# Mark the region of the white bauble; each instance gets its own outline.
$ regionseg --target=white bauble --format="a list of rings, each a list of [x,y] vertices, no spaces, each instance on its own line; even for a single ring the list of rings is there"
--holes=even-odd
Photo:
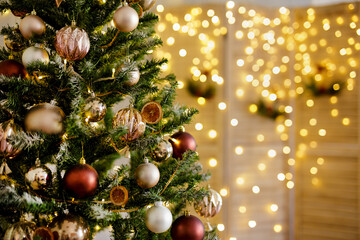
[[[22,61],[24,66],[27,67],[31,64],[35,62],[40,62],[46,65],[49,63],[49,56],[46,50],[45,49],[32,46],[32,47],[27,48],[23,53],[22,57]]]
[[[172,215],[170,211],[167,207],[163,206],[163,202],[155,202],[154,206],[147,210],[145,220],[146,225],[149,230],[155,233],[162,233],[166,231],[171,227],[173,219]]]

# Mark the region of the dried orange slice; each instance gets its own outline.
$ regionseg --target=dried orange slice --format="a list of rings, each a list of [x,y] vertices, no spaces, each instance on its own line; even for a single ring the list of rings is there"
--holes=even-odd
[[[124,205],[127,203],[128,199],[128,192],[126,188],[122,186],[117,186],[113,188],[110,193],[110,199],[113,204],[119,206]]]
[[[38,238],[44,240],[54,240],[54,238],[53,234],[50,229],[49,229],[45,227],[40,227],[36,229],[33,235],[33,238]]]
[[[152,101],[147,103],[142,107],[141,114],[144,121],[149,124],[155,124],[159,122],[162,119],[163,115],[163,111],[161,106],[158,102]]]

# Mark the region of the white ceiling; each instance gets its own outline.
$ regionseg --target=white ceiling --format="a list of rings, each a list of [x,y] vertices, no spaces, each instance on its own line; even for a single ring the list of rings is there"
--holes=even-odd
[[[270,7],[277,7],[281,6],[292,7],[311,6],[328,5],[345,2],[356,2],[359,0],[244,0],[238,1],[240,0],[233,0],[239,4],[245,4],[258,5]],[[187,4],[188,5],[195,5],[213,3],[224,3],[229,0],[159,0],[156,2],[165,6],[175,6]]]

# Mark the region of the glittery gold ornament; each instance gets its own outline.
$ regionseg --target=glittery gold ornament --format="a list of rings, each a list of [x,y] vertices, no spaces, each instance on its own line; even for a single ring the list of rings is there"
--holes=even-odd
[[[194,206],[196,212],[202,217],[208,218],[209,217],[213,217],[220,212],[222,205],[222,198],[219,193],[212,189],[210,189],[208,195],[204,197],[201,201],[195,203]]]
[[[85,120],[89,122],[97,122],[101,120],[105,117],[107,109],[106,105],[104,101],[97,97],[93,96],[94,97],[87,98],[85,101],[84,110]]]
[[[8,141],[8,139],[16,135],[18,131],[21,131],[21,127],[16,124],[15,124],[13,120],[11,120],[0,124],[0,156],[1,156],[5,158],[12,158],[19,154],[21,150],[19,149],[14,148]]]

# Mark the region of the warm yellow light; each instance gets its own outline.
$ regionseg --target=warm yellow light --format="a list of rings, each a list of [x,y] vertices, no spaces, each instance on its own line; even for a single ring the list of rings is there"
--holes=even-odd
[[[320,129],[319,132],[318,132],[320,136],[325,136],[326,134],[326,130],[324,129]]]
[[[246,8],[242,6],[241,7],[240,6],[238,10],[239,14],[244,14],[246,12]]]
[[[289,159],[288,160],[288,165],[290,166],[294,166],[296,162],[295,159],[291,158]]]
[[[229,9],[233,9],[235,6],[235,2],[233,1],[229,1],[226,3],[226,7]]]
[[[323,165],[325,161],[324,158],[319,157],[317,160],[317,164],[319,165]]]
[[[242,146],[237,146],[235,149],[235,153],[238,155],[242,155],[244,152],[244,150]]]
[[[166,28],[166,25],[164,23],[160,23],[157,28],[158,28],[159,33],[160,32],[164,32]]]
[[[294,188],[294,184],[295,185],[293,181],[288,181],[286,185],[287,187],[288,188],[290,189]]]
[[[284,146],[283,149],[283,153],[285,154],[289,154],[291,152],[291,148],[288,146]]]
[[[288,139],[288,134],[287,133],[283,133],[280,135],[280,139],[283,141],[287,141]]]
[[[254,17],[256,15],[256,11],[254,9],[250,9],[248,13],[248,14],[250,17]]]
[[[240,206],[238,210],[239,210],[240,213],[246,213],[247,210],[245,206]]]
[[[199,131],[203,129],[203,124],[201,123],[196,123],[195,125],[195,129]]]
[[[243,97],[245,92],[243,89],[240,88],[236,90],[236,93],[237,97]]]
[[[218,105],[218,108],[221,110],[225,110],[227,106],[226,103],[222,102],[221,101]]]
[[[315,178],[312,178],[312,184],[316,186],[320,184],[320,180],[316,177],[313,177]]]
[[[279,208],[277,204],[272,204],[270,205],[270,209],[273,213],[274,212],[278,211]]]
[[[343,118],[342,120],[342,124],[346,126],[350,125],[350,119],[348,118]]]
[[[256,221],[252,220],[251,219],[248,223],[248,226],[251,228],[255,228],[256,226]]]
[[[273,228],[276,233],[278,233],[282,231],[282,226],[280,224],[276,224],[276,226],[275,224]]]
[[[228,190],[226,188],[222,188],[220,191],[220,195],[224,197],[228,196]]]
[[[183,89],[184,87],[184,82],[180,81],[178,81],[178,89]]]
[[[277,176],[277,179],[280,181],[284,181],[286,177],[285,178],[285,174],[281,173],[280,172]]]
[[[156,8],[156,10],[160,13],[164,12],[164,6],[161,4],[159,4]]]
[[[217,137],[217,132],[214,130],[210,130],[208,134],[211,139],[213,139]]]
[[[253,186],[252,188],[252,192],[256,194],[260,193],[260,187],[258,186]]]
[[[289,172],[285,174],[285,177],[287,180],[291,180],[293,178],[293,174]]]
[[[253,113],[257,112],[258,108],[256,104],[252,104],[249,106],[249,110],[252,114]]]
[[[198,104],[200,105],[204,105],[206,102],[205,98],[201,97],[200,96],[197,100]]]
[[[187,51],[185,49],[181,49],[179,52],[179,54],[181,57],[185,57],[187,55]]]
[[[209,166],[212,167],[216,167],[217,165],[217,160],[213,158],[212,157],[209,161]]]
[[[203,21],[202,22],[202,27],[204,28],[208,28],[210,24],[209,21],[205,20]]]
[[[238,125],[238,120],[234,118],[235,119],[231,119],[230,124],[231,122],[231,125],[235,127],[236,126]]]
[[[309,98],[306,102],[306,105],[309,107],[313,107],[314,105],[314,100],[310,99]]]
[[[340,90],[340,84],[337,83],[332,86],[333,90],[337,91]]]
[[[184,16],[184,20],[188,22],[191,21],[192,17],[191,14],[187,14]]]
[[[215,25],[218,25],[220,21],[219,17],[217,16],[213,16],[211,20]]]
[[[175,38],[173,37],[169,37],[167,40],[167,44],[170,46],[172,46],[175,42]]]
[[[339,113],[338,109],[332,109],[331,112],[331,116],[333,117],[337,117]]]
[[[253,48],[249,46],[250,47],[246,47],[245,49],[245,53],[248,55],[249,55],[253,54],[254,50]]]
[[[257,137],[257,141],[262,142],[263,142],[265,138],[263,134],[258,134]]]
[[[245,63],[243,59],[238,59],[237,62],[237,66],[241,67],[244,66],[244,62]]]
[[[217,227],[217,229],[221,232],[225,230],[225,228],[224,224],[218,224]]]
[[[97,225],[94,227],[95,231],[98,231],[102,228],[98,225]]]
[[[305,137],[308,135],[308,130],[306,129],[301,129],[300,132],[300,136]]]
[[[237,39],[242,39],[244,35],[242,31],[241,32],[240,30],[236,32],[235,35]]]
[[[276,128],[277,132],[281,133],[285,131],[285,126],[281,124],[279,124]]]
[[[257,166],[260,171],[265,171],[266,169],[266,164],[262,163],[259,163],[258,166]]]
[[[243,185],[245,182],[244,178],[243,177],[239,177],[236,179],[236,183],[239,185]]]
[[[284,122],[285,126],[287,127],[291,127],[293,123],[292,120],[288,119],[287,118]]]
[[[207,12],[207,14],[209,17],[213,17],[215,15],[215,11],[213,9],[209,9]]]
[[[173,30],[175,31],[179,31],[181,27],[179,23],[175,23],[174,25],[173,23]]]
[[[285,7],[281,7],[279,10],[280,13],[283,14],[287,14],[289,10]]]
[[[277,153],[274,149],[270,149],[267,154],[268,154],[268,157],[272,158],[276,157]]]
[[[318,173],[318,171],[317,167],[313,167],[310,169],[310,173],[314,175]]]

